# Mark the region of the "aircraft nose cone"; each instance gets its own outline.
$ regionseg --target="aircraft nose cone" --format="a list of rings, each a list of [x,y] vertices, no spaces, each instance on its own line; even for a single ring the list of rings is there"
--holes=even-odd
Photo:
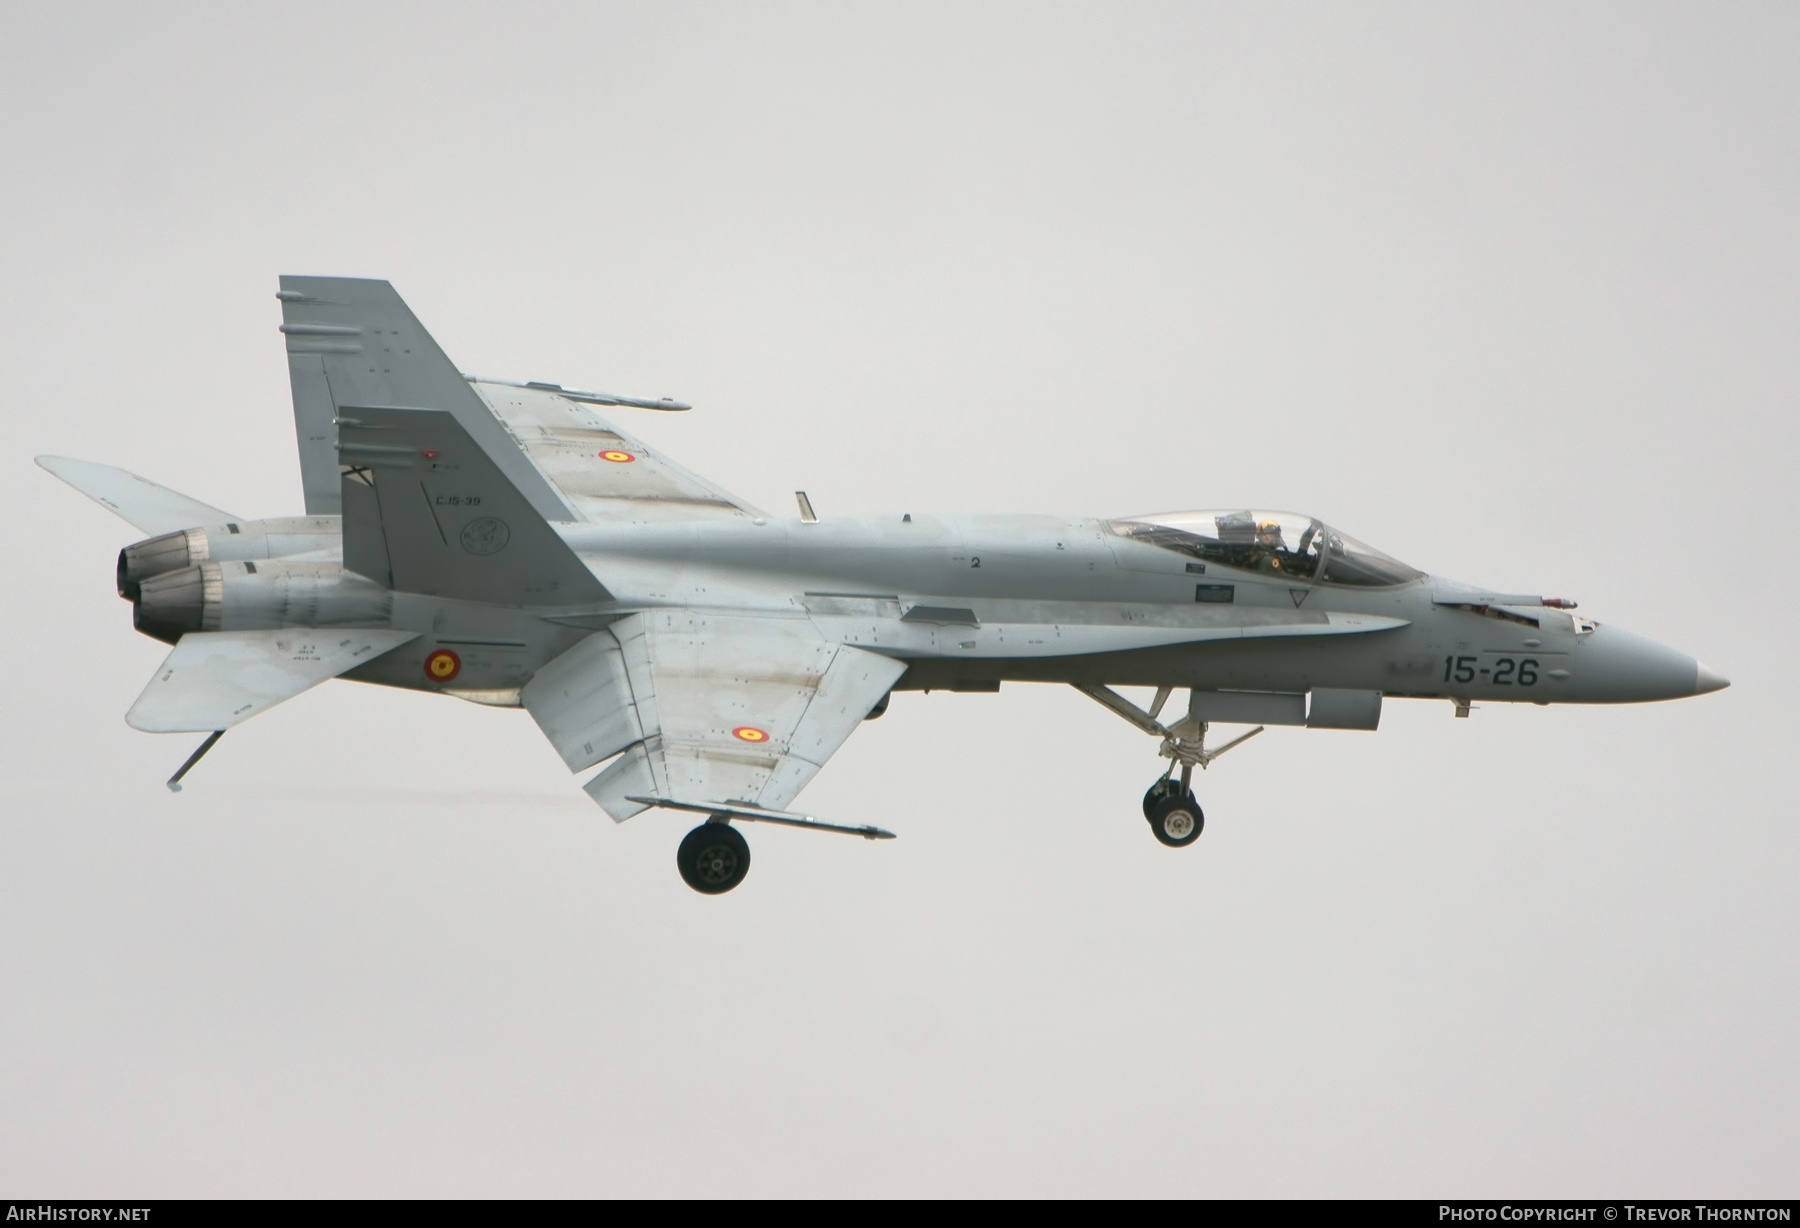
[[[1696,662],[1696,679],[1694,691],[1695,695],[1713,692],[1730,686],[1729,680],[1703,663]]]

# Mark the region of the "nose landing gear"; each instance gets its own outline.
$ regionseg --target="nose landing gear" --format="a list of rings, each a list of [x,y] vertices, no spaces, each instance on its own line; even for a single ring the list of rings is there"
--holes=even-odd
[[[1178,785],[1169,777],[1165,776],[1153,785],[1145,797],[1144,812],[1154,835],[1163,844],[1170,847],[1185,847],[1197,839],[1204,828],[1204,814],[1191,791]]]
[[[1076,688],[1137,727],[1162,739],[1158,754],[1170,760],[1170,766],[1143,798],[1143,813],[1157,839],[1168,847],[1186,847],[1198,838],[1204,827],[1204,814],[1190,788],[1193,769],[1197,766],[1204,770],[1213,760],[1265,730],[1261,725],[1211,751],[1204,747],[1208,724],[1190,716],[1167,727],[1157,719],[1173,688],[1160,687],[1150,710],[1146,712],[1107,687],[1080,685]]]

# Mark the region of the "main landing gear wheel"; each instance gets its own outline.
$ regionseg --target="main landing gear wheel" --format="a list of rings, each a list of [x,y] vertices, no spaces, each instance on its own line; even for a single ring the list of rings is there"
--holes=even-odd
[[[1204,814],[1190,791],[1184,794],[1163,796],[1149,807],[1149,821],[1154,835],[1163,844],[1170,847],[1185,847],[1198,838],[1204,827]]]
[[[678,847],[677,862],[682,879],[697,892],[714,895],[729,891],[743,881],[750,866],[750,849],[744,837],[726,822],[709,821],[689,832]]]

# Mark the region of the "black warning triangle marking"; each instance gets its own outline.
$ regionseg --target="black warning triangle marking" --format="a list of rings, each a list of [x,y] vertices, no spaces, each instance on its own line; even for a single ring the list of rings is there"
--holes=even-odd
[[[1310,592],[1310,589],[1288,589],[1289,593],[1296,608],[1300,606]]]

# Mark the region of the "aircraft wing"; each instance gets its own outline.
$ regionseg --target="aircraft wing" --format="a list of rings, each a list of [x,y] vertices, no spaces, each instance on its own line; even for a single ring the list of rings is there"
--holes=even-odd
[[[125,718],[132,727],[148,732],[199,732],[225,730],[417,637],[418,632],[378,629],[289,629],[187,633],[182,637]]]
[[[761,511],[686,470],[600,417],[586,402],[649,404],[537,385],[521,385],[495,380],[474,380],[472,386],[507,429],[531,463],[584,521],[644,523],[705,518],[762,517]]]
[[[522,701],[573,772],[619,756],[584,788],[615,820],[622,821],[654,805],[764,817],[784,809],[906,671],[902,661],[826,640],[805,619],[665,610],[631,615],[596,633],[541,669],[522,694]]]

